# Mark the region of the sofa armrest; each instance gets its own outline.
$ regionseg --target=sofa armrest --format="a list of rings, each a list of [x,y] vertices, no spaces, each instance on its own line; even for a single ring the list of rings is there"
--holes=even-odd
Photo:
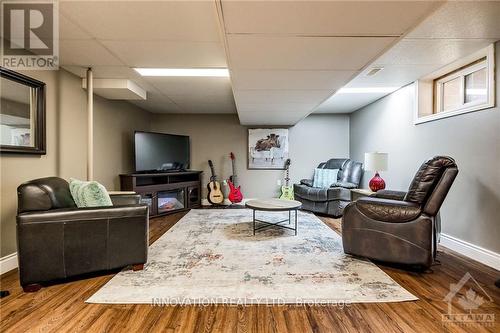
[[[374,220],[385,222],[390,222],[394,223],[411,221],[418,217],[421,213],[421,208],[418,204],[410,202],[380,198],[370,197],[363,197],[354,202],[354,203],[359,211],[366,216]]]
[[[302,179],[301,181],[300,179],[300,184],[305,185],[311,187],[313,186],[313,180],[311,179]]]
[[[114,206],[135,205],[140,204],[141,196],[137,194],[110,194],[110,197],[112,202]]]
[[[37,223],[54,223],[76,221],[87,220],[110,219],[115,219],[133,217],[148,217],[148,205],[126,205],[124,206],[97,207],[81,208],[73,208],[57,209],[46,211],[38,211],[19,214],[17,217],[18,224]]]
[[[406,195],[406,192],[402,191],[388,190],[379,190],[371,195],[371,197],[387,199],[396,200],[403,200]]]

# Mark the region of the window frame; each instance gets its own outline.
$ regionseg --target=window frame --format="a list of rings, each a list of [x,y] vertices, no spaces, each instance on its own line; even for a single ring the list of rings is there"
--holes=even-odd
[[[445,113],[445,112],[468,111],[472,111],[476,108],[480,108],[488,104],[488,96],[486,96],[486,101],[478,101],[466,102],[465,81],[466,76],[480,70],[485,69],[488,76],[488,63],[486,57],[485,57],[461,68],[447,75],[438,79],[434,80],[434,97],[436,100],[433,111],[433,114]],[[460,94],[461,98],[460,105],[452,109],[444,110],[444,84],[458,78],[460,79]],[[490,89],[488,80],[486,77],[486,90],[488,94]]]
[[[417,81],[415,85],[416,99],[415,104],[414,125],[418,124],[459,115],[466,113],[493,108],[495,105],[495,44],[492,44],[487,47],[480,50],[471,55],[458,60],[429,75]],[[474,101],[467,103],[465,101],[465,76],[482,69],[486,67],[487,85],[487,96],[486,101]],[[442,110],[443,104],[443,84],[459,77],[461,77],[461,86],[460,90],[462,98],[460,106],[447,111]],[[438,107],[441,111],[437,112]]]

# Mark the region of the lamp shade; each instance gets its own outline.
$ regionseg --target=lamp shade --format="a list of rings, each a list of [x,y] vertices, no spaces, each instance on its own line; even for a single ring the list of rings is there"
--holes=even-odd
[[[388,154],[386,153],[372,152],[368,153],[365,153],[365,170],[374,171],[384,171],[388,170]]]

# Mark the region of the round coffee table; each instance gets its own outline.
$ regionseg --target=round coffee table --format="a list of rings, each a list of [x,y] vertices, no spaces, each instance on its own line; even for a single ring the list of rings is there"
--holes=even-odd
[[[296,236],[297,234],[297,211],[301,208],[302,204],[301,202],[294,200],[285,200],[272,198],[270,199],[260,199],[250,200],[246,202],[245,206],[253,210],[253,235],[258,230],[274,226],[287,229],[294,230]],[[277,212],[288,211],[288,218],[277,222],[273,222],[256,219],[256,211],[272,211]],[[288,225],[292,224],[291,223],[291,212],[295,210],[295,220],[294,227],[280,224],[288,221]],[[260,222],[266,225],[263,226],[256,227],[256,222]]]

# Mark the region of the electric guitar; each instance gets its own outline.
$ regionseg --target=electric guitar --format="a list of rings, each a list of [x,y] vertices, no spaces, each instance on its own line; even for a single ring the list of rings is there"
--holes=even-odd
[[[207,198],[210,203],[214,205],[219,205],[223,203],[224,202],[224,198],[223,193],[222,193],[220,184],[217,180],[217,177],[214,170],[213,164],[211,160],[209,160],[208,163],[210,167],[211,171],[211,174],[210,181],[207,185],[208,193]]]
[[[290,182],[289,173],[289,167],[291,162],[288,158],[285,163],[286,172],[285,183],[286,184],[281,187],[281,194],[279,198],[281,199],[290,200],[294,200],[294,195],[293,186],[289,186],[289,180]]]
[[[231,151],[230,156],[232,163],[232,174],[227,182],[229,186],[230,190],[228,197],[232,204],[233,203],[238,203],[242,201],[243,197],[242,193],[241,192],[241,186],[237,186],[237,178],[235,170],[235,157],[233,153]]]

